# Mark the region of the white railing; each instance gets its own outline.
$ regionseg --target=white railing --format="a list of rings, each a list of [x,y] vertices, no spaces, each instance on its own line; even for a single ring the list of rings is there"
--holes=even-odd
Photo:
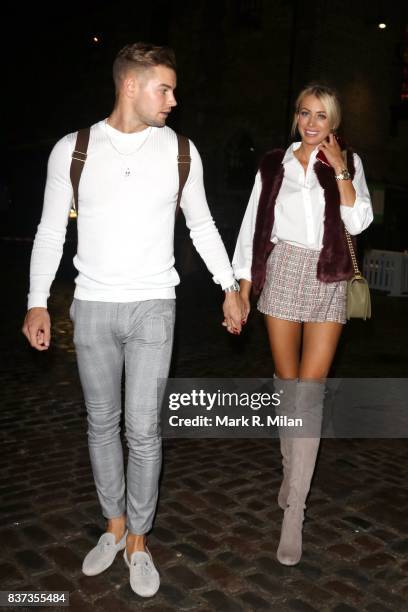
[[[408,297],[408,253],[400,252],[377,250],[373,249],[366,252],[364,257],[363,270],[363,274],[367,281],[370,288],[388,291],[390,296],[403,296]]]

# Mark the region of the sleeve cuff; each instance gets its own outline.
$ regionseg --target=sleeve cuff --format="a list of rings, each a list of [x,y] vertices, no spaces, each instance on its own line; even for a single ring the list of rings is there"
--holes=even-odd
[[[366,201],[357,197],[353,207],[342,205],[340,205],[340,214],[346,228],[351,235],[356,235],[362,232],[371,223],[373,216],[371,210],[371,206],[370,201]]]
[[[251,272],[252,271],[248,268],[239,268],[235,269],[234,267],[234,271],[235,277],[238,280],[244,279],[249,281],[250,282],[252,281]]]
[[[223,290],[228,287],[229,287],[233,284],[235,279],[233,274],[231,270],[230,272],[226,272],[222,274],[212,276],[215,283],[220,284]]]
[[[340,205],[340,209],[341,217],[343,221],[350,219],[353,215],[353,212],[355,208],[357,199],[353,206]]]
[[[42,293],[30,293],[28,297],[27,310],[28,310],[34,307],[40,307],[47,308],[47,301],[48,297],[46,294]]]

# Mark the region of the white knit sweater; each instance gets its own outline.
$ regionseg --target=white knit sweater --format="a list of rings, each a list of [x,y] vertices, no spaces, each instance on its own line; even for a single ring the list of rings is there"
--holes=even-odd
[[[175,297],[175,286],[181,281],[174,267],[173,253],[175,212],[178,191],[177,140],[176,134],[171,128],[148,128],[138,133],[124,134],[101,121],[92,126],[87,157],[79,187],[78,247],[74,262],[77,271],[75,297],[82,300],[121,302]],[[69,176],[71,157],[77,134],[73,132],[58,141],[49,158],[43,211],[34,242],[31,260],[28,307],[46,306],[51,286],[61,259],[72,196],[72,187]],[[191,164],[189,176],[183,192],[181,205],[194,245],[213,275],[214,281],[224,288],[232,284],[233,275],[227,254],[209,210],[204,190],[202,164],[198,151],[190,140]]]

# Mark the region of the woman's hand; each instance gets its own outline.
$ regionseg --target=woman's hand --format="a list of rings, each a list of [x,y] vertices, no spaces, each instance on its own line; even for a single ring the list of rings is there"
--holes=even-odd
[[[328,161],[335,171],[336,174],[340,173],[345,167],[345,161],[344,161],[341,149],[334,135],[335,134],[330,133],[328,137],[329,139],[327,142],[326,138],[318,147],[319,150],[322,150]]]
[[[346,163],[343,157],[341,149],[336,139],[333,134],[329,134],[329,142],[325,141],[320,144],[318,148],[323,151],[328,161],[333,168],[336,175],[341,173],[343,169],[347,168]],[[356,192],[351,180],[337,180],[337,186],[340,196],[340,205],[353,207],[356,200]]]
[[[250,298],[252,283],[246,279],[240,279],[240,287],[241,309],[242,317],[241,317],[243,326],[246,323],[251,309]]]
[[[241,303],[241,319],[242,325],[246,324],[251,308],[250,300],[249,295],[242,293],[241,295],[240,293]]]

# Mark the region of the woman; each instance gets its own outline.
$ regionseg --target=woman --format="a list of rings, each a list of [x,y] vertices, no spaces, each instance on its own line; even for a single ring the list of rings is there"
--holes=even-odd
[[[284,513],[277,558],[283,565],[294,565],[299,562],[302,552],[302,530],[306,497],[309,491],[319,446],[325,383],[346,318],[346,285],[353,272],[344,229],[352,235],[360,234],[373,220],[371,203],[360,158],[350,151],[342,151],[335,136],[341,117],[339,101],[334,91],[324,86],[312,85],[305,88],[297,97],[291,135],[299,133],[301,140],[290,145],[288,149],[271,151],[262,160],[241,228],[233,260],[235,275],[240,282],[244,321],[250,312],[250,292],[259,295],[258,310],[264,313],[275,370],[275,382],[280,395],[279,415],[303,419],[302,437],[290,437],[283,426],[279,428],[283,468],[283,479],[277,500]]]

